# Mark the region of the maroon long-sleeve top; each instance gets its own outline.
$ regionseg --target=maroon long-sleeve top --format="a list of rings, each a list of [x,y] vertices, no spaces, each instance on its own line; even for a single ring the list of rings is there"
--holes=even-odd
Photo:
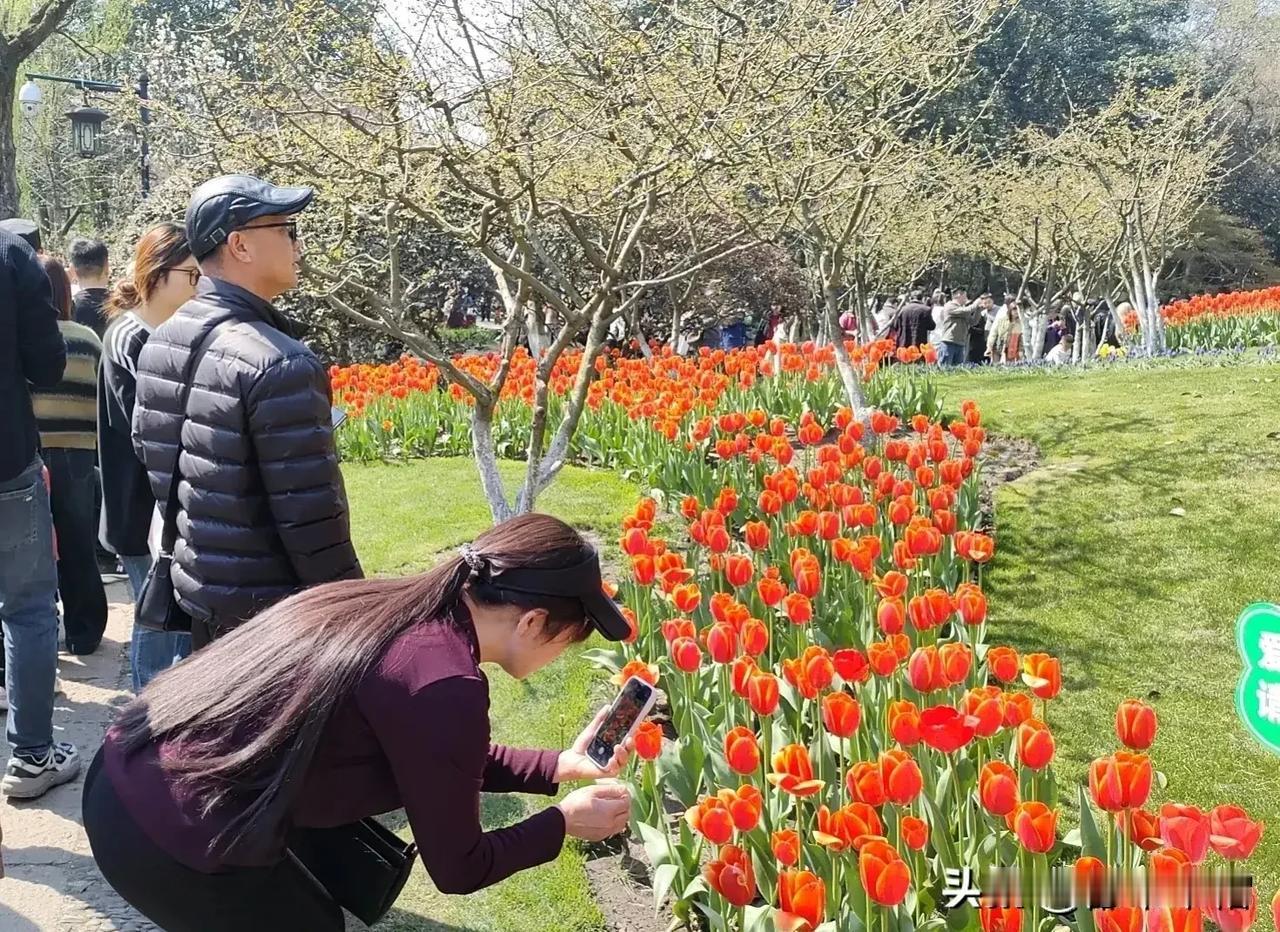
[[[480,824],[480,792],[554,793],[558,752],[514,749],[490,743],[488,684],[479,666],[479,647],[468,611],[460,604],[450,617],[413,626],[395,640],[330,720],[291,814],[296,827],[332,827],[404,807],[424,864],[437,888],[446,893],[465,893],[493,884],[518,871],[555,859],[563,844],[565,829],[562,813],[552,806],[510,827],[485,833]],[[229,804],[204,817],[199,799],[178,784],[159,764],[182,753],[174,742],[156,742],[125,756],[114,729],[107,732],[104,748],[104,770],[127,809],[151,840],[181,863],[206,873],[248,863],[209,854],[210,843],[240,810]]]

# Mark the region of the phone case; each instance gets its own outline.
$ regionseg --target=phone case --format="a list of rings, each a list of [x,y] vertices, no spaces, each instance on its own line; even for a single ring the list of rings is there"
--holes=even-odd
[[[657,688],[644,681],[648,691],[648,698],[627,731],[618,743],[623,744],[631,738],[640,723],[644,721],[654,706],[657,696]],[[591,755],[591,747],[594,743],[599,733],[599,728],[588,744],[587,755],[597,767],[603,770],[612,756],[612,752],[603,764]],[[623,686],[619,693],[619,698],[624,695],[632,682],[640,678],[632,676]],[[610,712],[605,718],[606,723],[611,716],[618,700],[615,698],[615,704],[611,705]]]

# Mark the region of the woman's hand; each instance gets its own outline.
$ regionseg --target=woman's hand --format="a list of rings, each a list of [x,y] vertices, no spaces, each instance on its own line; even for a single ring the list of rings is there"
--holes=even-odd
[[[607,705],[599,710],[591,722],[578,737],[571,748],[560,753],[557,766],[555,782],[560,783],[579,780],[591,780],[617,776],[628,761],[633,742],[629,739],[625,744],[615,747],[613,756],[608,765],[602,769],[587,756],[588,747],[600,724],[604,721],[609,709]]]
[[[601,783],[574,790],[556,805],[564,817],[566,834],[590,842],[600,841],[618,834],[626,828],[630,817],[631,803],[630,792],[625,785],[617,783]]]

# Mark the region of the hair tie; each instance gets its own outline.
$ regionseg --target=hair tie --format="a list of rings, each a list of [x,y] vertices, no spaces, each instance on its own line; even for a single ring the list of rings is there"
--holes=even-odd
[[[487,563],[485,559],[473,549],[471,545],[467,544],[459,548],[459,553],[464,561],[475,574],[480,575],[484,575],[487,568]]]

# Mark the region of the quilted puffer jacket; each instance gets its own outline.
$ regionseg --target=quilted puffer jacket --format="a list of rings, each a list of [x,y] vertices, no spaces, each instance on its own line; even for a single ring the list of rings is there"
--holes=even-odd
[[[179,604],[194,618],[205,621],[216,637],[283,597],[310,585],[363,575],[350,538],[347,502],[332,434],[331,399],[327,372],[312,351],[289,334],[289,323],[267,302],[235,285],[205,277],[195,296],[154,332],[139,357],[132,440],[160,508],[166,508],[180,434],[182,439],[177,525],[172,577]],[[196,363],[185,413],[180,410],[180,386],[191,355],[214,329]]]

